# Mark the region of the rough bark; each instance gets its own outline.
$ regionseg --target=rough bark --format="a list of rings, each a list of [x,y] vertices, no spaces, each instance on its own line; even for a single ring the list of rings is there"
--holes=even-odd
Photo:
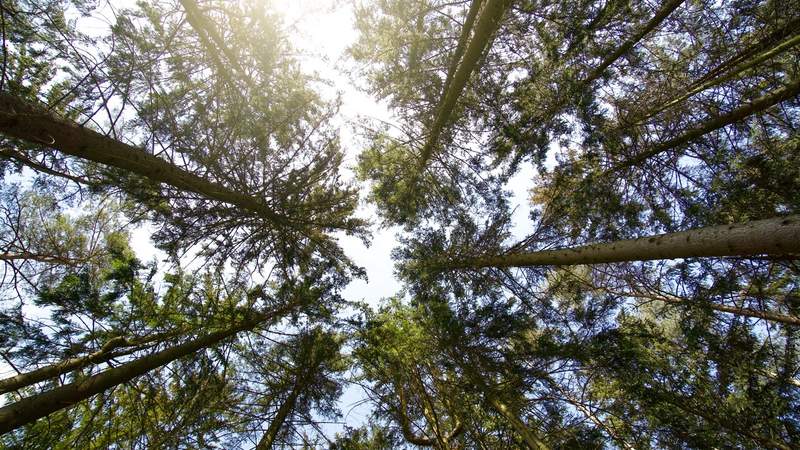
[[[191,354],[201,349],[212,346],[242,331],[249,330],[274,317],[280,317],[291,308],[287,306],[278,311],[251,318],[229,328],[202,336],[186,342],[107,370],[90,377],[26,398],[0,408],[0,435],[35,421],[52,413],[69,407],[92,396],[129,381],[154,369]]]
[[[226,187],[193,174],[143,150],[113,139],[54,115],[44,108],[8,94],[0,93],[0,133],[32,143],[39,144],[55,149],[65,154],[121,169],[159,183],[163,183],[182,190],[199,194],[209,199],[233,205],[252,212],[276,225],[285,225],[290,222],[287,218],[278,214],[259,199],[236,192]]]
[[[504,255],[482,256],[449,260],[433,260],[431,266],[440,269],[475,269],[489,267],[514,267],[558,265],[590,264],[684,258],[738,256],[767,254],[777,256],[800,254],[800,215],[789,216],[727,225],[708,227],[647,237],[552,250],[524,253],[515,253]]]

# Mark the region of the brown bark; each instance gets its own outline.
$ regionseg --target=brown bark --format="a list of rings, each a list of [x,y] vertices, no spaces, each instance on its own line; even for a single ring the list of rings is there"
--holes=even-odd
[[[800,215],[695,229],[681,232],[663,234],[647,237],[552,250],[447,260],[434,260],[430,266],[441,269],[475,269],[489,267],[515,267],[559,265],[591,264],[665,259],[757,255],[791,255],[800,253]]]
[[[117,337],[110,340],[95,352],[84,356],[72,358],[11,377],[0,380],[0,394],[5,393],[41,382],[91,365],[104,363],[118,357],[127,355],[141,349],[147,345],[176,335],[175,332],[154,335],[146,338],[129,341],[121,337]],[[126,347],[123,352],[114,351],[122,347]]]
[[[436,442],[436,440],[431,438],[415,435],[411,427],[411,422],[408,417],[407,410],[407,402],[404,388],[399,380],[395,384],[400,405],[399,406],[398,416],[403,436],[409,443],[420,446],[429,447],[433,446]]]
[[[209,199],[233,205],[252,212],[277,225],[287,225],[290,221],[285,217],[278,214],[259,199],[236,192],[226,187],[193,174],[143,150],[113,139],[54,115],[44,108],[8,94],[0,93],[0,133],[32,143],[39,144],[58,150],[65,154],[102,164],[118,168],[179,189],[199,194]]]
[[[69,407],[92,396],[129,381],[154,369],[191,354],[201,349],[215,345],[239,332],[252,329],[272,318],[281,316],[290,309],[291,304],[274,312],[253,317],[227,329],[211,333],[107,370],[82,380],[76,381],[18,401],[0,408],[0,435],[35,421],[52,413]]]
[[[74,259],[64,256],[42,254],[28,251],[20,251],[18,252],[14,252],[0,253],[0,261],[16,261],[20,260],[27,261],[35,261],[44,263],[68,265],[75,265],[86,261],[82,259]]]

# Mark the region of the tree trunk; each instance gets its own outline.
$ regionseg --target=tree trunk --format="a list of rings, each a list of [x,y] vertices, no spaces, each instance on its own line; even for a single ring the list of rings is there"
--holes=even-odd
[[[583,86],[587,86],[602,75],[605,70],[618,59],[630,51],[640,40],[663,22],[676,8],[682,4],[684,0],[668,0],[660,9],[655,16],[633,35],[620,45],[597,66],[592,71],[581,83]]]
[[[682,258],[738,256],[767,254],[774,255],[788,255],[800,253],[800,215],[783,217],[696,229],[680,232],[663,234],[647,237],[552,250],[524,253],[444,260],[432,260],[431,267],[439,269],[476,269],[490,267],[516,267],[558,265],[590,264]]]
[[[445,126],[449,122],[452,112],[472,73],[477,67],[478,61],[483,54],[493,35],[499,26],[505,12],[511,4],[511,0],[486,0],[477,20],[474,33],[472,38],[464,51],[463,59],[458,64],[458,68],[453,75],[451,82],[447,87],[447,91],[442,94],[434,121],[428,132],[428,137],[422,150],[418,167],[420,172],[424,170],[432,156],[434,149],[438,144],[439,138]]]
[[[800,94],[800,77],[782,87],[756,99],[750,103],[700,124],[678,136],[656,145],[648,150],[635,155],[615,165],[604,172],[602,176],[610,176],[615,172],[638,165],[659,154],[690,142],[704,135],[763,111],[774,105],[792,98]]]
[[[110,138],[84,127],[58,117],[41,107],[14,96],[4,93],[0,95],[0,133],[32,143],[56,149],[65,154],[124,170],[160,183],[164,183],[179,189],[199,194],[209,199],[233,205],[252,212],[277,225],[286,225],[290,222],[286,217],[279,215],[259,199],[238,193],[226,187],[200,177],[143,150]]]
[[[800,27],[800,18],[795,18],[786,23],[781,27],[773,31],[767,36],[759,40],[757,43],[739,51],[732,57],[716,66],[699,79],[692,84],[693,87],[701,84],[716,77],[721,73],[727,71],[729,67],[736,66],[753,55],[766,49],[785,38],[794,35]]]
[[[270,425],[262,438],[256,446],[256,450],[268,450],[272,448],[275,440],[281,428],[289,415],[293,410],[300,393],[305,386],[295,385],[287,398],[281,405],[275,417],[271,422]]]
[[[649,292],[643,292],[636,288],[633,281],[628,281],[629,290],[620,291],[596,284],[579,276],[571,271],[566,272],[576,280],[593,290],[601,290],[615,296],[645,299],[659,301],[667,303],[689,305],[692,300],[683,298],[658,290],[654,294],[652,288],[644,288]],[[800,325],[800,318],[795,316],[765,311],[761,311],[716,303],[708,301],[702,305],[712,310],[748,317],[758,318],[767,320],[796,326]]]
[[[800,44],[800,34],[789,39],[739,65],[722,75],[697,84],[685,93],[657,108],[645,114],[645,117],[638,119],[638,124],[643,124],[646,120],[667,109],[705,90],[718,85],[732,79],[737,75],[747,71],[768,60]]]
[[[487,394],[486,398],[490,405],[507,420],[512,427],[523,439],[529,448],[533,450],[545,450],[549,448],[546,444],[521,421],[516,415],[512,413],[506,405],[492,395]]]
[[[461,59],[465,50],[471,34],[475,20],[480,10],[482,0],[472,0],[460,34],[456,49],[451,57],[450,65],[448,71],[442,91],[442,98],[447,93],[453,77],[460,64]]]
[[[251,88],[256,89],[252,81],[239,63],[239,58],[228,47],[225,43],[222,37],[193,0],[179,0],[187,15],[187,20],[198,36],[205,49],[222,75],[235,87],[234,80],[238,78],[242,79]],[[235,69],[236,74],[232,74],[223,63],[219,54],[220,52],[224,55],[227,63]]]
[[[87,355],[72,358],[11,377],[0,380],[0,394],[5,393],[28,386],[95,364],[105,363],[115,358],[129,354],[142,349],[148,344],[159,341],[177,334],[172,332],[159,334],[142,339],[128,341],[120,336],[110,340],[97,351]],[[128,348],[121,352],[113,351],[121,347]]]
[[[604,71],[621,57],[630,51],[640,40],[663,22],[684,0],[668,0],[657,13],[657,14],[632,36],[625,41],[610,54],[583,79],[578,82],[575,92],[581,92],[602,75]],[[540,117],[542,122],[548,122],[566,106],[572,99],[575,95],[562,95],[551,105],[550,105]]]
[[[758,318],[770,321],[788,324],[789,325],[800,326],[800,318],[793,316],[765,311],[761,311],[724,305],[711,302],[701,304],[711,309],[717,311],[748,317]],[[651,294],[635,292],[631,293],[618,293],[619,295],[655,300],[667,303],[689,305],[690,301],[676,296],[661,294]]]
[[[224,330],[212,333],[107,370],[92,376],[18,401],[0,408],[0,434],[8,432],[55,412],[69,407],[92,396],[131,380],[152,370],[200,350],[214,345],[242,331],[249,330],[274,317],[279,317],[291,307],[287,306],[273,313],[261,315]]]

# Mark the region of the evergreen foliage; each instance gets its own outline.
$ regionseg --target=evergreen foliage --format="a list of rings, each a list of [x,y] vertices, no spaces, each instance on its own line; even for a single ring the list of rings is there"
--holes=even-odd
[[[335,123],[341,99],[327,99],[293,53],[278,7],[262,0],[153,0],[120,9],[110,3],[82,0],[14,0],[0,2],[0,358],[0,445],[4,448],[330,448],[335,450],[577,448],[797,448],[800,443],[800,5],[797,0],[455,0],[360,0],[352,6],[357,38],[347,55],[361,66],[365,92],[389,105],[396,121],[362,126],[363,149],[344,149]],[[377,212],[374,223],[399,229],[393,256],[402,290],[375,307],[343,297],[349,281],[365,275],[338,244],[343,234],[370,241],[370,222],[355,215],[361,193]],[[536,175],[526,181],[531,226],[522,237],[515,235],[510,185],[527,167]],[[146,225],[167,260],[140,261],[132,248],[133,230]],[[356,386],[371,409],[367,422],[352,426],[339,401]],[[342,170],[346,151],[355,156],[354,181]],[[80,23],[107,18],[101,34]],[[327,426],[345,424],[333,437]]]

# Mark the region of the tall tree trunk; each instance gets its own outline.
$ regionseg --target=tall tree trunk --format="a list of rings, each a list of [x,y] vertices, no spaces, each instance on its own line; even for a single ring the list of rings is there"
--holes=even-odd
[[[587,86],[602,75],[604,71],[618,59],[629,52],[641,39],[652,31],[662,23],[676,8],[682,4],[684,0],[667,0],[662,6],[653,18],[649,21],[633,35],[625,41],[610,54],[597,66],[592,71],[582,82],[582,86]]]
[[[787,255],[800,253],[800,215],[784,217],[702,228],[641,238],[567,248],[526,253],[513,253],[505,255],[483,256],[448,260],[444,259],[434,259],[429,266],[439,269],[475,269],[489,267],[512,267],[589,264],[683,258],[738,256],[767,254],[776,255]]]
[[[419,436],[415,434],[411,428],[411,421],[408,417],[408,409],[405,391],[400,380],[395,381],[395,387],[399,403],[398,418],[400,423],[403,436],[409,443],[419,446],[426,447],[432,447],[436,442],[436,440],[425,436]]]
[[[113,139],[69,121],[59,118],[44,108],[8,94],[0,93],[0,133],[32,143],[46,146],[58,150],[62,153],[127,171],[159,183],[164,183],[179,189],[199,194],[209,199],[233,205],[255,213],[271,223],[284,226],[291,222],[288,218],[277,213],[259,199],[236,192],[226,187],[200,177],[143,150]]]
[[[272,448],[279,432],[290,413],[294,410],[297,399],[299,396],[301,391],[307,387],[296,384],[287,398],[281,405],[276,415],[272,420],[267,430],[262,438],[256,446],[256,450],[268,450]]]
[[[472,32],[473,26],[481,6],[482,0],[472,0],[459,37],[456,48],[451,59],[444,85],[442,91],[442,98],[447,94],[453,77],[460,64],[463,55]]]
[[[800,18],[794,18],[779,28],[773,31],[767,36],[759,40],[754,44],[747,47],[739,51],[732,57],[716,66],[699,79],[694,82],[692,86],[697,86],[716,77],[720,74],[728,70],[728,68],[738,65],[743,61],[749,58],[753,55],[766,49],[785,38],[796,34],[800,28]]]
[[[55,412],[69,407],[92,396],[131,380],[152,370],[200,350],[214,345],[242,331],[250,330],[272,318],[280,317],[292,307],[286,306],[272,313],[259,315],[227,329],[208,334],[186,342],[107,370],[92,376],[18,401],[0,408],[0,434],[8,432]]]
[[[110,340],[97,351],[87,355],[72,358],[0,380],[0,394],[5,393],[28,386],[95,364],[105,363],[115,358],[127,355],[140,350],[151,343],[175,336],[175,332],[159,334],[142,339],[129,341],[120,336]],[[122,351],[114,351],[122,347],[126,349]]]
[[[520,436],[526,444],[531,450],[546,450],[550,448],[538,435],[535,430],[530,429],[496,394],[489,386],[485,380],[485,374],[480,372],[479,364],[471,363],[461,358],[459,352],[455,350],[453,360],[457,361],[463,374],[467,377],[468,382],[474,386],[481,392],[486,403],[503,417]]]
[[[318,341],[313,339],[309,342],[304,342],[305,347],[301,353],[309,352],[307,359],[299,369],[295,376],[296,379],[292,386],[291,392],[281,405],[267,430],[257,445],[255,450],[265,450],[273,448],[277,436],[290,414],[294,411],[298,399],[301,394],[310,388],[315,374],[317,374],[322,364],[325,360],[325,354],[319,350]]]
[[[566,271],[569,275],[582,284],[593,290],[601,290],[615,296],[636,298],[659,301],[674,304],[689,305],[692,303],[690,299],[679,297],[662,291],[655,288],[649,288],[637,289],[633,280],[627,281],[630,288],[623,291],[620,291],[596,284],[578,275],[571,271]],[[800,323],[800,317],[767,311],[762,311],[716,303],[708,301],[702,305],[712,310],[722,312],[748,317],[758,318],[775,322],[798,326]]]
[[[643,124],[646,120],[667,109],[705,90],[718,85],[732,79],[739,74],[754,68],[765,61],[771,59],[792,48],[800,43],[800,33],[751,59],[740,64],[724,74],[700,83],[697,83],[686,92],[678,97],[649,112],[642,118],[638,120],[638,124]]]
[[[602,75],[604,71],[621,57],[626,54],[644,37],[663,22],[684,0],[668,0],[650,21],[649,21],[618,47],[610,54],[583,79],[578,82],[577,86],[573,92],[581,92]],[[562,95],[542,113],[539,120],[543,122],[548,122],[566,106],[574,97],[574,95]]]
[[[251,79],[244,70],[239,62],[238,58],[225,43],[222,37],[217,30],[193,0],[179,0],[187,15],[187,20],[198,36],[205,49],[222,75],[227,79],[227,81],[234,85],[233,81],[238,78],[244,81],[250,88],[256,89]],[[236,74],[231,73],[223,63],[219,52],[223,54],[227,63],[235,69]]]
[[[511,4],[511,0],[485,0],[476,24],[472,38],[464,51],[463,59],[458,63],[458,68],[453,75],[447,90],[441,97],[434,122],[428,131],[428,137],[421,152],[421,156],[418,166],[420,172],[425,169],[432,156],[441,134],[445,126],[449,121],[457,101],[464,89],[473,71],[477,68],[478,62],[499,26],[505,12]]]
[[[656,145],[617,164],[604,172],[602,176],[609,176],[618,171],[638,165],[659,154],[690,142],[709,133],[763,111],[774,105],[792,98],[800,94],[800,78],[791,81],[782,87],[760,97],[747,104],[727,113],[697,125],[678,136]]]
[[[761,311],[718,304],[711,302],[707,302],[702,304],[712,310],[748,317],[758,318],[770,321],[788,324],[789,325],[800,326],[800,318],[793,316],[765,311]],[[688,305],[691,304],[689,300],[671,295],[661,293],[657,294],[652,294],[637,292],[624,292],[622,293],[614,293],[620,295],[659,301],[667,303]]]
[[[791,450],[792,448],[784,442],[778,441],[771,436],[764,436],[743,427],[737,423],[732,423],[729,418],[718,414],[714,411],[709,411],[691,406],[691,398],[675,398],[671,395],[665,394],[655,389],[645,387],[643,390],[645,395],[649,395],[648,400],[653,403],[667,403],[672,405],[684,412],[704,419],[711,423],[716,425],[733,433],[750,439],[758,443],[765,448],[771,448],[783,450]]]
[[[498,399],[493,395],[486,393],[485,398],[492,407],[494,409],[506,419],[515,431],[516,431],[531,450],[545,450],[549,448],[537,435],[518,418],[515,414],[511,412],[507,405]]]

